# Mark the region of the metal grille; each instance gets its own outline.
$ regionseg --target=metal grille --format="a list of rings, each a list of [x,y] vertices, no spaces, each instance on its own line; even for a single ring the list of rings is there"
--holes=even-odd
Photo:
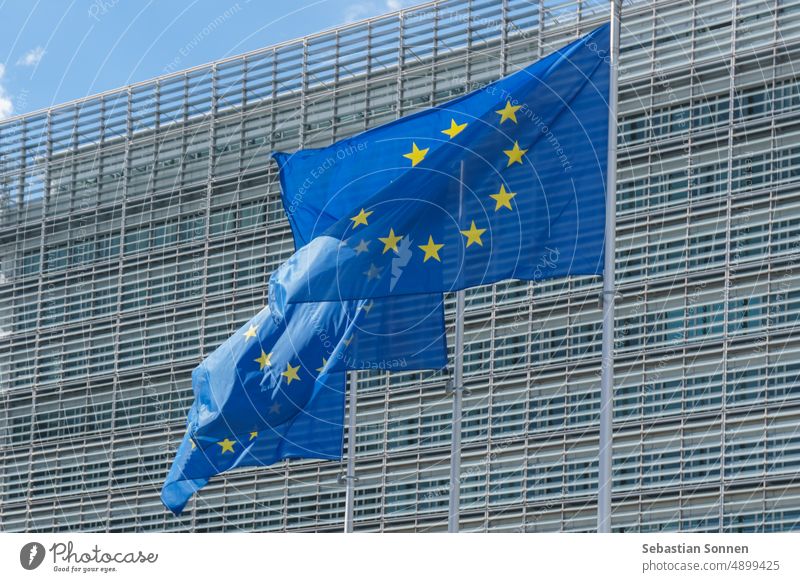
[[[267,468],[238,470],[214,479],[177,519],[163,510],[157,495],[184,428],[192,368],[265,303],[268,275],[293,249],[268,152],[322,145],[462,94],[536,59],[605,21],[607,1],[458,0],[434,2],[0,123],[0,514],[1,530],[322,530],[342,528],[345,489],[337,483],[340,463],[295,461]],[[800,525],[800,435],[800,342],[793,333],[800,308],[800,193],[800,82],[800,0],[625,2],[621,58],[617,250],[618,281],[613,520],[615,530],[773,531]],[[467,295],[464,430],[461,530],[592,530],[595,525],[600,328],[596,280],[572,279],[537,285],[515,282],[470,290]],[[359,384],[356,530],[445,530],[451,409],[443,375],[362,373]]]

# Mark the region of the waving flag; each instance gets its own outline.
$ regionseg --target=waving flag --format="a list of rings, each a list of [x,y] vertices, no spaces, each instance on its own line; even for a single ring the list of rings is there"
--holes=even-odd
[[[349,205],[364,202],[393,179],[393,174],[385,173],[372,177],[370,168],[362,168],[363,174],[356,174],[357,168],[348,164],[348,150],[334,144],[328,148],[301,150],[292,154],[277,152],[272,154],[279,166],[282,198],[297,249],[305,246],[338,220],[349,216]],[[375,369],[396,370],[441,369],[447,365],[447,349],[444,322],[444,303],[441,293],[428,295],[402,296],[370,301],[366,306],[370,317],[363,317],[354,331],[346,362],[349,369]],[[410,249],[401,249],[393,261],[399,270],[411,253]],[[365,240],[355,247],[355,253],[369,253],[370,242]],[[334,169],[339,165],[347,166],[343,172]],[[344,191],[346,200],[342,203],[338,198]]]
[[[329,158],[345,151],[346,163],[335,163],[321,172],[309,167],[318,154],[301,154],[291,170],[300,174],[316,172],[320,180],[343,185],[324,210],[332,219],[319,222],[324,231],[295,253],[285,268],[272,277],[284,287],[290,302],[346,300],[446,292],[508,279],[538,280],[569,275],[597,275],[602,273],[608,118],[608,63],[609,29],[606,25],[521,71],[453,101],[363,133],[330,147]],[[295,222],[310,220],[298,205]],[[372,189],[375,194],[365,202],[358,193]]]
[[[442,366],[445,358],[440,296],[444,292],[511,278],[539,280],[569,274],[601,274],[603,259],[604,187],[607,148],[608,32],[607,25],[519,72],[451,102],[374,129],[321,150],[303,151],[280,159],[285,202],[299,250],[270,277],[269,304],[193,371],[194,403],[190,411],[187,430],[162,490],[162,502],[178,514],[192,494],[218,472],[249,465],[268,465],[285,458],[339,459],[342,452],[345,370],[361,368],[412,369]],[[314,176],[317,184],[306,184],[304,176]]]
[[[295,458],[340,459],[342,452],[344,400],[344,373],[339,373],[332,383],[322,386],[308,402],[288,421],[262,430],[250,430],[238,433],[227,431],[226,437],[197,439],[192,439],[188,431],[184,436],[161,491],[161,500],[167,508],[177,515],[181,513],[191,496],[207,484],[211,477],[224,471],[239,467],[252,466],[268,466],[284,459]]]
[[[375,301],[288,304],[280,283],[270,289],[271,304],[253,317],[202,362],[191,374],[195,400],[189,412],[187,431],[162,489],[162,501],[173,513],[180,513],[192,495],[206,484],[212,476],[235,467],[269,465],[286,458],[340,459],[342,454],[345,382],[345,370],[362,368],[409,369],[415,367],[442,367],[447,359],[439,338],[428,336],[416,338],[413,329],[406,334],[396,334],[383,341],[375,334],[363,331],[386,329],[386,321],[408,321],[401,309],[418,309],[412,302],[386,302],[381,312],[374,308]]]
[[[361,317],[369,317],[359,304],[322,303],[295,305],[276,304],[263,309],[206,358],[193,372],[192,379],[195,400],[189,412],[186,435],[162,489],[162,501],[172,512],[179,513],[193,493],[206,484],[211,476],[232,468],[251,465],[269,465],[286,458],[340,459],[342,454],[346,356],[353,330]]]

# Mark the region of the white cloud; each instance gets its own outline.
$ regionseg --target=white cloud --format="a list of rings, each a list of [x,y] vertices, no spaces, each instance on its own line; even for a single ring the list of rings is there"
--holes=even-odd
[[[27,66],[34,66],[38,65],[45,53],[44,49],[40,45],[26,52],[17,62],[16,65]]]
[[[416,0],[416,2],[413,0],[386,0],[386,9],[389,11],[398,11],[411,5],[415,3],[419,3],[420,0]]]
[[[13,104],[11,99],[2,83],[5,72],[5,65],[0,63],[0,120],[7,118],[13,113]]]
[[[350,23],[374,14],[375,10],[375,6],[373,2],[359,2],[359,3],[348,5],[344,12],[345,22]]]
[[[385,0],[383,4],[367,0],[349,5],[344,12],[345,21],[349,23],[365,18],[378,15],[388,11],[389,12],[397,11],[410,5],[415,3],[415,0]],[[422,0],[416,0],[418,4]]]

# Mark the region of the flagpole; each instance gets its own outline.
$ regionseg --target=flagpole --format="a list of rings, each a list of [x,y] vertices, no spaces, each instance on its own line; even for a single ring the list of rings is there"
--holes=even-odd
[[[464,330],[465,292],[463,289],[456,292],[455,335],[454,371],[452,382],[453,401],[452,416],[452,426],[448,515],[448,532],[455,533],[459,532],[461,452],[461,445],[463,378]],[[460,166],[459,189],[459,209],[458,224],[462,225],[465,165],[463,159]]]
[[[354,472],[355,454],[356,421],[357,371],[351,370],[348,375],[349,380],[348,385],[349,399],[347,451],[346,450],[347,462],[346,473],[344,477],[346,485],[345,512],[345,533],[352,533],[354,520],[354,494],[355,476]]]
[[[621,7],[621,0],[611,0],[609,106],[607,174],[605,209],[605,237],[602,303],[603,307],[599,447],[599,469],[597,523],[597,532],[606,533],[611,531],[612,456],[613,391],[614,371],[614,308],[616,296],[615,283],[616,170],[617,154],[617,124],[618,68]]]

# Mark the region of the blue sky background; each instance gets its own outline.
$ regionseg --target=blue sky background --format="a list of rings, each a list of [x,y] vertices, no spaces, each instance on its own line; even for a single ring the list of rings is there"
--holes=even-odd
[[[423,2],[418,0],[161,0],[0,0],[0,119],[36,110],[205,63]]]

